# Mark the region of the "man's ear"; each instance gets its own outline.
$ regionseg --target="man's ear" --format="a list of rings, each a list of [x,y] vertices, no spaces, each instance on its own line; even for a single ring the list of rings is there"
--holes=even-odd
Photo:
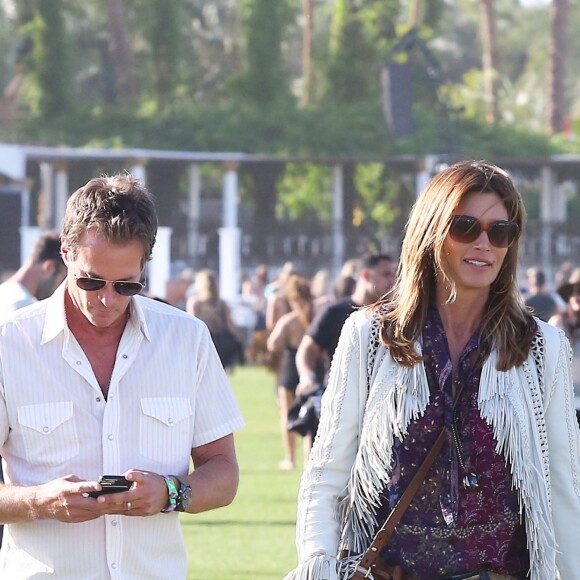
[[[65,238],[61,238],[61,250],[60,248],[62,258],[65,265],[66,266],[68,267],[70,262],[72,261],[72,253]]]
[[[51,259],[49,260],[44,260],[42,263],[42,270],[44,275],[48,277],[49,276],[53,275],[56,269],[56,265],[55,260]]]

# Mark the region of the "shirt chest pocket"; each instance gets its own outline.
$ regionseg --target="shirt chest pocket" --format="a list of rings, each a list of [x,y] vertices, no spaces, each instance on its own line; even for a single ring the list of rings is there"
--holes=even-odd
[[[73,402],[57,402],[23,406],[18,408],[17,415],[25,450],[26,458],[31,464],[53,466],[61,464],[79,454],[79,444],[73,409]]]
[[[141,399],[140,435],[139,440],[141,454],[157,461],[164,460],[170,462],[178,461],[190,456],[191,450],[193,433],[192,408],[190,400],[186,398],[163,397],[165,398],[147,398]]]

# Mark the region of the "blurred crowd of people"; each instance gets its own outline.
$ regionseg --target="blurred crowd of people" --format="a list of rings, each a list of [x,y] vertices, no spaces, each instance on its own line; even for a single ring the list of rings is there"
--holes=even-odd
[[[564,331],[570,342],[573,351],[572,370],[572,375],[575,391],[577,414],[580,420],[580,279],[580,267],[576,267],[571,261],[565,261],[556,274],[554,280],[555,292],[549,289],[544,273],[540,267],[531,268],[527,271],[528,289],[525,295],[526,303],[537,317]]]
[[[264,302],[248,292],[257,285],[250,280],[245,287],[245,294],[253,304],[263,304],[265,327],[256,329],[248,346],[248,358],[254,363],[267,365],[275,374],[277,399],[280,416],[280,428],[284,456],[279,465],[280,469],[290,470],[296,467],[296,438],[303,435],[303,456],[307,458],[317,429],[321,397],[324,390],[330,365],[344,322],[355,309],[374,302],[391,288],[395,278],[396,264],[392,257],[382,254],[370,254],[357,259],[347,261],[336,279],[332,280],[328,270],[322,269],[309,278],[299,274],[291,263],[285,263],[272,283],[262,279]],[[261,268],[256,271],[254,281],[260,275]]]
[[[307,457],[317,425],[319,401],[342,326],[348,316],[358,307],[372,303],[385,294],[394,282],[397,263],[388,255],[370,254],[345,262],[338,276],[334,279],[329,270],[323,267],[312,276],[304,275],[289,261],[276,270],[262,263],[240,280],[240,293],[237,301],[228,303],[220,297],[217,274],[210,269],[193,270],[185,267],[178,277],[168,283],[166,296],[162,300],[199,318],[208,326],[224,368],[231,371],[236,365],[249,363],[264,366],[273,372],[275,379],[276,400],[279,411],[283,456],[278,467],[287,471],[296,467],[296,442],[298,434],[303,436],[303,456]],[[526,304],[535,316],[563,330],[570,340],[575,353],[573,371],[578,400],[580,400],[580,268],[566,260],[550,281],[540,266],[529,267],[524,273],[520,287]],[[64,272],[59,255],[57,232],[45,232],[35,247],[26,263],[17,271],[5,277],[0,287],[0,314],[48,296],[62,280]]]

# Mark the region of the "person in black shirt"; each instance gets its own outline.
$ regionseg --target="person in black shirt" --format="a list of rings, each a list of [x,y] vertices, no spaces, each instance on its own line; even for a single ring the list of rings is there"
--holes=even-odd
[[[343,324],[351,313],[359,307],[373,303],[390,290],[395,280],[396,264],[390,256],[383,254],[372,254],[364,257],[361,262],[361,268],[354,291],[352,295],[329,304],[317,314],[308,329],[297,350],[296,363],[299,375],[299,382],[296,395],[310,391],[315,387],[318,376],[316,370],[320,366],[320,361],[326,359],[327,364],[331,361],[339,339]],[[314,433],[310,435],[312,441]]]
[[[538,266],[527,269],[527,278],[529,286],[529,293],[525,300],[525,304],[531,309],[533,315],[546,322],[555,314],[558,312],[558,304],[554,296],[546,289],[546,278],[544,272]]]

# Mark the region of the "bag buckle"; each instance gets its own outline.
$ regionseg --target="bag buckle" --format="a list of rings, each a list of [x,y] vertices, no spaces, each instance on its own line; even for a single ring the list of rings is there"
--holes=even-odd
[[[362,574],[363,574],[363,578],[367,578],[371,580],[373,580],[374,579],[371,568],[365,568],[357,564],[356,569],[354,569]]]

